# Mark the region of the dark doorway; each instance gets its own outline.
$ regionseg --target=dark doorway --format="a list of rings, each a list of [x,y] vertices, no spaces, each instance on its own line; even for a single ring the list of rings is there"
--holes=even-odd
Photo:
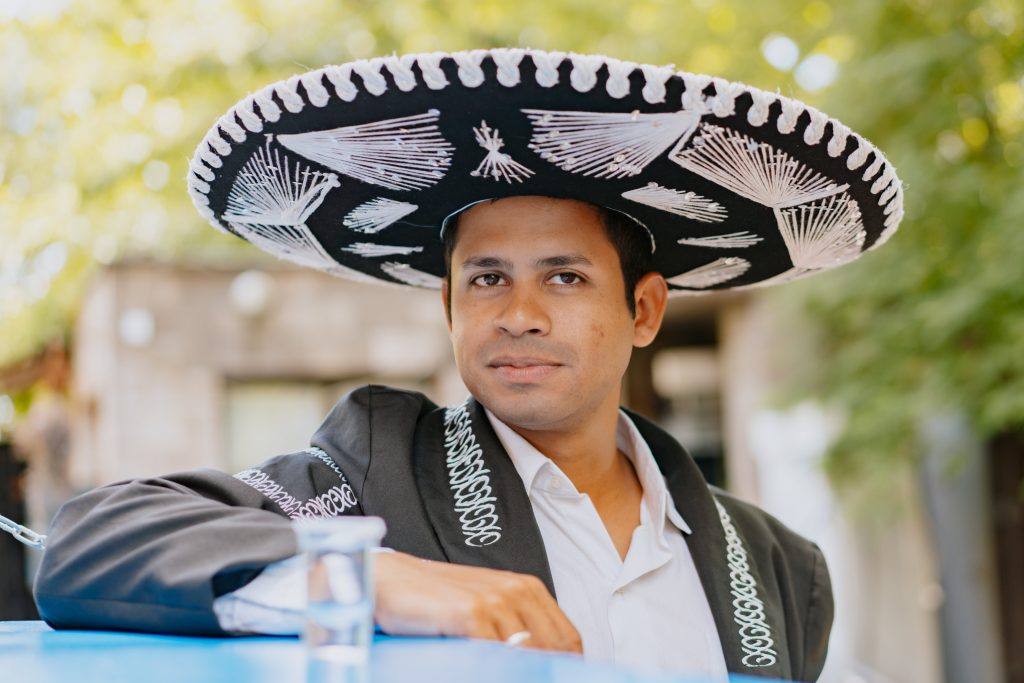
[[[1005,671],[1008,683],[1024,683],[1024,431],[1001,434],[990,442],[989,453],[991,465],[993,505],[999,585],[999,599]]]
[[[26,547],[8,534],[0,532],[0,620],[23,620],[39,618],[26,582],[25,563]],[[22,482],[25,464],[15,458],[10,443],[0,443],[0,514],[18,523],[24,523],[25,509]]]

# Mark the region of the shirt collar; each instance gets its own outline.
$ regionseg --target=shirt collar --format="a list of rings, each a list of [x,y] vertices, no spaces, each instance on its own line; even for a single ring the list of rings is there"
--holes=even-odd
[[[650,448],[633,422],[623,411],[619,411],[617,429],[617,447],[631,460],[644,492],[643,505],[648,508],[653,521],[662,521],[666,518],[683,533],[692,534],[691,529],[676,508]],[[499,440],[508,454],[528,493],[532,493],[538,474],[546,466],[557,468],[552,461],[485,407],[484,411]]]

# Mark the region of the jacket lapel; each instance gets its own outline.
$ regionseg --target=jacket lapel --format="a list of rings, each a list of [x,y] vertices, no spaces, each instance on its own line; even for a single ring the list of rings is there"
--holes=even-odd
[[[779,634],[777,625],[783,622],[777,615],[769,615],[758,623],[750,623],[749,594],[752,585],[763,592],[767,588],[748,572],[756,571],[748,557],[738,555],[736,544],[743,542],[731,534],[728,539],[724,520],[715,499],[695,462],[671,436],[643,417],[627,411],[653,453],[677,509],[692,529],[692,533],[685,537],[716,624],[727,667],[730,672],[777,678],[787,677],[791,671],[781,647],[774,646]],[[743,576],[741,564],[745,564],[747,573]]]
[[[501,569],[538,576],[554,596],[554,588],[543,542],[529,499],[518,473],[494,432],[481,406],[471,397],[462,406],[434,411],[423,418],[418,427],[415,442],[415,465],[417,481],[429,519],[448,560],[454,563]]]

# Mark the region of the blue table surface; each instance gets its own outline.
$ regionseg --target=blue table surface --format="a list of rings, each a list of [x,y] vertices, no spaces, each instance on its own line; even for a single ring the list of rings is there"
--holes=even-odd
[[[233,638],[203,638],[100,631],[55,631],[39,621],[0,622],[0,681],[15,683],[40,683],[144,681],[148,683],[180,683],[230,681],[234,683],[279,683],[307,681],[306,652],[297,638],[259,637]],[[569,655],[552,654],[510,647],[503,644],[448,638],[416,638],[376,636],[372,649],[366,683],[453,681],[583,683],[643,683],[672,680],[699,683],[699,679],[643,675]],[[736,677],[730,681],[768,683],[764,678]]]

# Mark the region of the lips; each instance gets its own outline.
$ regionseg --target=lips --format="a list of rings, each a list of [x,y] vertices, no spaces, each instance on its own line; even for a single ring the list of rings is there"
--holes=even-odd
[[[492,359],[487,365],[501,378],[512,383],[530,383],[542,380],[557,372],[563,365],[557,361],[543,358],[503,356]]]

